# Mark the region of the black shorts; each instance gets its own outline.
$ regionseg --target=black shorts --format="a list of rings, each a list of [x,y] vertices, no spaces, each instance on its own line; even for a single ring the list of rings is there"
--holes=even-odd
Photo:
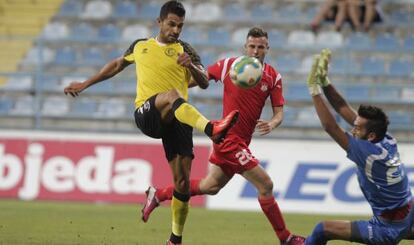
[[[137,127],[146,135],[153,138],[161,138],[163,143],[164,150],[168,161],[173,160],[177,155],[194,157],[193,150],[192,127],[180,122],[175,118],[170,123],[163,123],[162,121],[160,112],[155,108],[155,99],[157,95],[154,95],[144,102],[140,107],[136,109],[134,114]]]

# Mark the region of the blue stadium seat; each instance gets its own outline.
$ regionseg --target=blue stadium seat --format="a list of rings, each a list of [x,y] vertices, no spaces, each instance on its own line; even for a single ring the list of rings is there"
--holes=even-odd
[[[55,60],[55,64],[60,65],[70,66],[75,64],[76,62],[76,52],[73,48],[66,46],[66,47],[56,50]]]
[[[312,128],[317,127],[319,128],[321,124],[319,119],[314,108],[313,107],[309,107],[307,108],[302,108],[298,111],[297,120],[299,124],[299,125],[296,126]]]
[[[404,51],[414,52],[414,35],[410,35],[412,36],[408,36],[404,39],[404,43],[403,47]]]
[[[122,118],[126,117],[130,118],[131,116],[130,114],[126,115],[126,111],[127,112],[125,103],[120,99],[118,98],[113,98],[105,100],[104,100],[99,103],[97,111],[95,114],[97,116],[107,118]]]
[[[108,24],[101,26],[98,31],[98,36],[101,40],[102,41],[109,41],[111,42],[119,39],[121,32],[119,28],[113,24]]]
[[[365,50],[370,50],[371,48],[371,42],[370,38],[367,34],[359,33],[352,33],[346,40],[346,47],[351,50],[358,50],[356,51]]]
[[[122,2],[117,2],[115,5],[113,13],[114,17],[119,18],[136,18],[138,17],[137,4],[130,1],[120,1]]]
[[[14,105],[9,112],[11,115],[24,116],[30,116],[34,114],[35,110],[35,101],[33,96],[29,95],[25,95],[23,96],[18,96],[15,101]]]
[[[0,115],[8,115],[9,113],[9,112],[13,106],[14,103],[12,99],[8,97],[3,96],[1,97],[0,98]]]
[[[231,41],[230,32],[228,29],[222,28],[210,28],[208,32],[208,38],[207,43],[212,46],[227,46],[230,42]]]
[[[158,17],[161,6],[159,3],[153,1],[149,1],[144,3],[139,11],[138,16],[141,18],[152,20],[156,19]]]
[[[83,22],[82,23],[74,25],[72,28],[70,38],[77,41],[88,41],[95,40],[96,38],[96,31],[90,24]]]
[[[124,77],[120,76],[122,77],[115,77],[111,79],[111,83],[113,84],[114,91],[116,94],[123,95],[135,95],[136,93],[136,79],[133,77]]]
[[[207,67],[207,66],[212,64],[216,62],[217,60],[217,54],[216,54],[212,52],[202,52],[204,53],[200,53],[202,64],[203,62],[203,65]]]
[[[288,38],[288,45],[295,48],[313,48],[315,44],[315,35],[311,31],[299,30],[295,30],[291,32],[290,31]]]
[[[86,98],[80,98],[82,99],[74,100],[71,107],[70,114],[71,116],[82,117],[89,117],[95,113],[97,109],[97,104],[95,100]]]
[[[67,114],[69,110],[69,105],[68,100],[66,97],[58,96],[48,96],[50,97],[45,97],[41,109],[42,115],[49,116],[56,116],[58,117],[63,116]]]
[[[64,2],[61,7],[58,15],[64,17],[75,17],[80,15],[78,14],[82,12],[82,4],[80,1],[74,0],[68,0]]]
[[[289,4],[291,5],[284,6],[278,9],[277,10],[276,14],[277,18],[274,19],[276,19],[278,23],[302,23],[304,19],[303,20],[303,15],[300,9],[300,6],[295,4]],[[273,20],[268,20],[271,21]]]
[[[81,57],[80,62],[82,65],[93,66],[102,66],[104,63],[105,65],[105,60],[106,60],[100,48],[94,47],[93,47],[83,50]]]
[[[410,129],[412,128],[413,120],[413,115],[408,113],[407,111],[392,111],[387,113],[390,121],[390,128],[395,130],[396,129]]]
[[[291,55],[283,55],[276,57],[276,67],[278,70],[278,71],[282,73],[282,76],[285,73],[291,73],[296,72],[299,67],[301,66],[301,62],[299,58],[297,56]]]
[[[383,84],[377,84],[373,90],[372,91],[372,96],[371,96],[375,102],[395,103],[400,101],[400,88],[399,86]]]
[[[385,69],[385,64],[383,59],[372,56],[373,57],[369,57],[363,58],[361,65],[361,73],[362,75],[373,76],[379,76],[384,75],[387,73]]]
[[[180,38],[184,41],[189,43],[192,45],[202,45],[207,43],[207,36],[208,34],[201,30],[197,27],[187,27],[189,28],[184,28]]]
[[[414,70],[414,66],[412,61],[403,59],[397,59],[399,60],[395,60],[391,61],[389,71],[389,75],[392,76],[397,77],[401,76],[404,77],[408,77],[412,75]]]
[[[399,49],[400,48],[399,41],[396,37],[391,34],[388,33],[384,34],[378,34],[375,40],[375,49],[378,51],[394,52],[394,51]]]
[[[88,92],[92,94],[99,94],[110,95],[114,93],[114,89],[113,82],[111,81],[104,81],[97,84],[88,88],[87,91]]]
[[[271,47],[279,48],[283,48],[286,44],[287,38],[286,33],[282,31],[274,29],[271,29],[268,33],[269,41],[271,45]]]
[[[366,85],[361,84],[357,85],[348,85],[344,87],[345,95],[346,98],[350,101],[361,102],[365,102],[370,100],[370,89],[369,85]]]
[[[300,82],[296,83],[288,84],[288,86],[285,85],[285,98],[290,101],[309,101],[310,99],[309,92],[307,87],[305,83],[298,83]]]
[[[110,50],[107,55],[107,59],[110,60],[112,60],[122,56],[125,51],[126,50],[121,50],[117,48],[113,48],[115,49]]]
[[[271,22],[274,20],[273,15],[273,8],[271,5],[261,4],[260,5],[256,5],[252,8],[251,13],[251,19],[255,21],[256,22]]]
[[[40,76],[40,80],[37,80],[39,88],[43,91],[46,92],[62,92],[63,90],[63,88],[60,83],[59,78],[55,75],[47,74]]]
[[[247,12],[242,5],[233,3],[231,4],[227,4],[224,8],[223,16],[226,20],[231,21],[247,21],[245,20],[249,18]]]

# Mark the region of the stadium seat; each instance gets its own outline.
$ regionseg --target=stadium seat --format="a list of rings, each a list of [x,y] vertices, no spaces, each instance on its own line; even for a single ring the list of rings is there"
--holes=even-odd
[[[96,38],[96,29],[91,26],[90,24],[84,22],[80,22],[82,23],[77,24],[72,27],[71,32],[70,38],[73,40],[78,41],[88,41],[95,40]]]
[[[307,75],[311,70],[313,62],[313,55],[311,55],[306,57],[302,60],[300,68],[296,70],[299,72],[299,73]]]
[[[222,16],[221,8],[220,7],[217,3],[211,2],[204,2],[197,5],[196,5],[193,11],[192,18],[193,21],[208,22],[219,20]]]
[[[107,24],[102,26],[101,26],[98,31],[98,37],[99,37],[101,41],[107,41],[112,42],[118,40],[121,33],[120,29],[115,25],[113,24]]]
[[[159,3],[153,1],[149,1],[147,2],[143,2],[141,7],[138,12],[138,17],[141,18],[150,20],[154,20],[158,17],[161,6]]]
[[[77,17],[82,11],[82,9],[83,7],[81,2],[76,0],[66,0],[62,5],[58,14],[59,16],[66,17]]]
[[[405,59],[399,59],[397,60],[392,60],[390,64],[389,73],[390,76],[399,77],[399,76],[404,77],[409,77],[413,75],[414,73],[414,66],[412,61]]]
[[[91,94],[110,95],[114,94],[115,90],[114,89],[113,82],[109,80],[105,80],[107,81],[100,82],[100,83],[90,87],[87,90],[87,92]]]
[[[404,40],[403,50],[405,51],[414,52],[414,35],[410,35],[412,36],[407,36]]]
[[[4,96],[0,96],[0,115],[8,115],[10,111],[13,106],[14,103],[12,99],[8,97]]]
[[[208,33],[207,33],[199,28],[197,27],[190,26],[190,27],[184,29],[181,35],[180,39],[191,44],[192,45],[200,45],[207,44],[208,40]]]
[[[65,23],[59,22],[55,21],[57,22],[51,22],[46,25],[42,32],[41,37],[47,40],[60,40],[64,39],[68,37],[69,31],[67,26]]]
[[[395,85],[381,84],[376,84],[375,88],[372,91],[372,95],[373,101],[378,102],[391,103],[395,103],[399,101],[400,99],[400,92],[401,88],[400,87]]]
[[[55,51],[46,46],[42,46],[42,48],[36,46],[29,50],[22,62],[23,64],[34,65],[44,64],[48,64],[54,60],[55,56]]]
[[[283,74],[286,73],[291,73],[296,72],[299,67],[301,67],[301,63],[300,59],[296,56],[292,55],[282,55],[277,57],[276,58],[276,69]]]
[[[26,95],[22,96],[18,96],[15,101],[14,106],[10,109],[9,113],[12,115],[21,116],[29,116],[34,115],[35,109],[35,100],[33,96],[29,95]]]
[[[401,90],[401,98],[400,98],[403,102],[408,103],[414,103],[414,87],[412,86],[404,86]]]
[[[301,48],[313,48],[315,44],[315,35],[310,31],[299,30],[295,30],[291,32],[290,31],[288,38],[288,44],[290,47]]]
[[[58,76],[49,74],[42,74],[37,81],[39,89],[43,92],[57,92],[62,93],[63,89],[63,88],[60,83],[59,79],[61,79]]]
[[[62,96],[50,96],[45,98],[42,105],[42,110],[41,108],[42,115],[49,116],[63,116],[67,114],[69,110],[69,105],[68,100],[66,97]]]
[[[367,57],[362,59],[361,67],[361,71],[359,72],[363,75],[372,76],[379,76],[384,75],[387,73],[385,69],[385,64],[383,59],[373,56],[369,57]]]
[[[363,84],[360,84],[356,85],[348,85],[344,87],[345,95],[345,96],[349,101],[354,102],[364,102],[369,101],[371,97],[370,92],[370,86],[368,85]]]
[[[255,21],[256,22],[272,22],[274,21],[273,14],[273,8],[271,5],[265,4],[261,4],[259,5],[254,5],[254,6],[251,10],[251,19]]]
[[[413,123],[413,115],[409,113],[406,112],[408,111],[392,111],[387,113],[388,116],[390,121],[390,128],[394,130],[401,129],[409,129]]]
[[[338,48],[342,47],[343,43],[343,38],[341,34],[337,32],[331,31],[323,31],[318,34],[316,38],[316,45],[320,47],[321,48],[332,48],[330,49]]]
[[[105,64],[106,63],[105,60],[106,60],[100,48],[96,47],[92,47],[84,50],[83,51],[81,54],[81,58],[79,61],[82,65],[91,66],[101,66]]]
[[[119,95],[135,95],[136,93],[136,79],[133,77],[127,77],[119,76],[121,77],[117,77],[111,78],[111,82],[114,90],[113,92]]]
[[[402,9],[398,9],[391,12],[389,20],[390,22],[396,25],[402,25],[410,23],[413,21],[412,12]]]
[[[246,37],[250,28],[244,27],[243,28],[239,28],[234,31],[231,36],[232,44],[239,46],[237,47],[241,47],[245,44],[246,40]]]
[[[375,49],[378,51],[393,52],[400,49],[399,41],[396,37],[391,34],[387,33],[383,34],[380,34],[376,36],[375,41]]]
[[[295,82],[296,83],[292,83],[285,85],[285,89],[286,91],[284,92],[285,96],[286,99],[290,101],[308,101],[312,98],[309,96],[309,92],[307,87],[305,83]]]
[[[95,113],[97,109],[97,104],[95,100],[87,98],[83,98],[75,100],[74,100],[71,107],[70,114],[71,116],[82,117],[89,117]]]
[[[122,40],[130,42],[136,41],[134,40],[142,38],[147,38],[151,36],[151,34],[149,30],[145,25],[139,24],[135,24],[133,25],[129,25],[124,28],[122,32]]]
[[[67,46],[56,50],[55,60],[54,63],[58,65],[63,65],[70,66],[75,64],[77,59],[76,56],[76,51],[72,48]]]
[[[113,13],[114,17],[122,19],[125,18],[137,18],[138,16],[137,4],[130,1],[122,1],[120,2],[116,2]]]
[[[125,104],[121,99],[117,98],[110,98],[99,103],[97,111],[95,113],[96,116],[107,118],[121,118],[126,116],[130,117],[132,115],[126,115],[126,108]]]
[[[223,11],[223,17],[228,21],[246,21],[249,17],[247,12],[242,5],[241,5],[237,3],[232,3],[224,6]]]
[[[268,31],[269,42],[271,47],[278,48],[284,48],[286,44],[287,39],[286,34],[285,32],[276,29],[272,29]]]
[[[275,17],[277,23],[303,23],[304,21],[302,12],[299,5],[295,4],[288,4],[290,5],[283,6],[277,9],[276,14],[276,19]],[[270,19],[269,21],[274,21]]]
[[[214,54],[216,53],[209,51],[211,52],[206,52],[200,53],[201,60],[205,67],[207,67],[209,65],[214,64],[217,60],[217,54]]]
[[[33,80],[32,76],[23,74],[22,75],[18,74],[14,74],[9,76],[5,83],[6,84],[1,87],[0,88],[0,92],[1,90],[10,91],[25,91],[30,92],[33,88]]]
[[[112,13],[112,6],[111,2],[103,0],[91,0],[93,1],[88,1],[85,6],[85,8],[81,16],[86,19],[104,19],[110,17]]]
[[[231,40],[230,33],[229,35],[230,31],[228,29],[222,28],[210,28],[208,32],[208,37],[207,41],[208,45],[213,46],[224,46],[222,47],[228,46]]]
[[[346,40],[346,47],[347,49],[359,51],[364,50],[370,50],[371,48],[371,41],[370,37],[366,34],[361,33],[357,32],[359,33],[352,33]]]
[[[310,107],[306,108],[301,108],[298,113],[297,116],[297,121],[300,122],[300,126],[303,127],[312,127],[310,128],[316,127],[320,127],[321,124],[319,119],[314,108],[313,107]]]
[[[109,61],[117,58],[122,56],[126,50],[126,47],[125,50],[121,50],[117,48],[113,48],[115,49],[110,50],[107,55],[107,60],[109,60]]]

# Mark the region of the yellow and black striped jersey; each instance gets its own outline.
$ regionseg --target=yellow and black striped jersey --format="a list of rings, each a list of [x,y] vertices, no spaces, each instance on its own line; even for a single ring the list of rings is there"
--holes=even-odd
[[[143,104],[147,99],[156,94],[174,89],[178,90],[187,101],[188,97],[188,84],[191,78],[191,74],[189,70],[181,65],[177,64],[177,59],[179,54],[185,52],[189,54],[192,60],[195,65],[201,65],[200,58],[194,49],[187,43],[180,40],[178,42],[170,44],[162,44],[156,41],[154,37],[149,39],[139,39],[133,42],[124,54],[124,59],[128,62],[136,64],[137,85],[136,88],[137,92],[135,102],[135,107],[137,108]]]

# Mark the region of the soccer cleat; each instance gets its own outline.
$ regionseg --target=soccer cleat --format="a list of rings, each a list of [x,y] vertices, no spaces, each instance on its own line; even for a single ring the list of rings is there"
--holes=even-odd
[[[237,121],[239,115],[239,111],[237,110],[233,110],[225,117],[221,120],[213,122],[213,132],[211,137],[210,137],[213,142],[217,144],[221,143],[225,137],[228,131]]]
[[[292,234],[286,239],[287,240],[281,243],[283,245],[304,245],[305,243],[305,238],[301,236]]]
[[[155,208],[159,206],[159,202],[155,196],[156,190],[154,187],[150,186],[145,193],[146,193],[147,199],[145,204],[141,211],[142,215],[142,220],[145,222],[147,222],[151,213]]]
[[[167,240],[166,245],[182,245],[182,243],[176,243],[178,244],[173,243],[169,240]]]

